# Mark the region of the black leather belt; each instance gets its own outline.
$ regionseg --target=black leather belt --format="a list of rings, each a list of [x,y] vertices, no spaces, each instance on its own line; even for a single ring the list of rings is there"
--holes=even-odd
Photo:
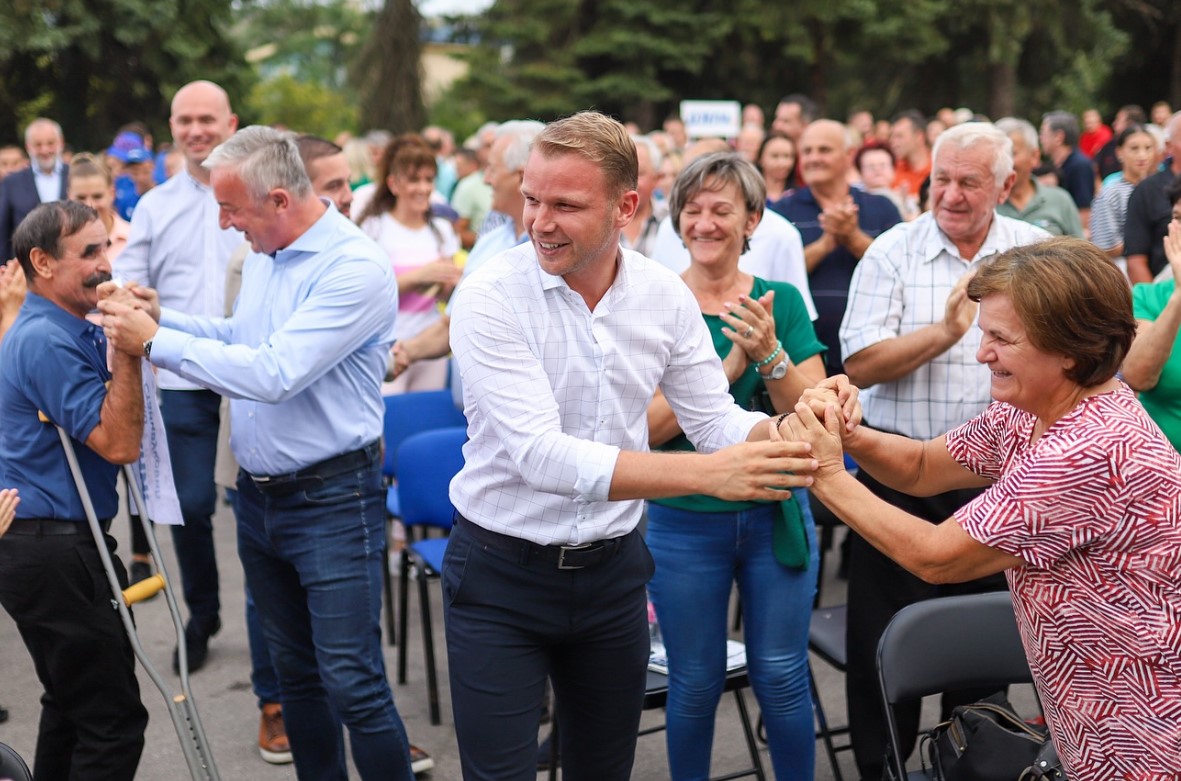
[[[635,530],[619,537],[575,545],[544,545],[489,530],[456,513],[456,522],[474,539],[482,545],[513,554],[523,562],[534,560],[553,565],[562,570],[574,570],[597,566],[615,556],[632,536],[639,533]]]
[[[329,458],[295,472],[270,476],[259,476],[247,473],[260,492],[270,495],[282,495],[317,486],[325,479],[368,466],[379,458],[381,450],[380,440],[375,440],[360,449]]]
[[[90,535],[91,531],[87,521],[77,522],[73,521],[50,519],[14,519],[6,533],[21,536],[55,536]],[[110,519],[99,522],[105,533],[110,527]]]

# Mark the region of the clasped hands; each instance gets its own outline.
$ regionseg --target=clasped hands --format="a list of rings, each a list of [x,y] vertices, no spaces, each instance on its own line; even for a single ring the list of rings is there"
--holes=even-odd
[[[98,308],[102,316],[102,326],[108,342],[118,351],[134,357],[143,357],[143,343],[152,339],[159,327],[160,307],[158,295],[155,290],[131,282],[122,286],[112,281],[98,285]]]
[[[816,480],[844,471],[844,452],[846,441],[855,436],[862,419],[862,412],[858,388],[849,383],[848,379],[844,374],[826,378],[815,386],[804,391],[791,414],[787,415],[779,426],[771,425],[770,436],[771,441],[794,441],[808,444],[816,464],[813,474]]]

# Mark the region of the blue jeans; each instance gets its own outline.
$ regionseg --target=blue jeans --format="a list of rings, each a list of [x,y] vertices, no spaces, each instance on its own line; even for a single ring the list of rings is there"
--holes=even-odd
[[[667,711],[667,738],[670,773],[673,780],[708,779],[716,710],[724,685],[730,593],[735,579],[739,586],[750,681],[764,718],[775,776],[779,781],[812,780],[814,771],[813,714],[807,667],[807,637],[818,566],[817,540],[810,513],[804,517],[811,554],[807,570],[792,570],[777,563],[772,550],[772,523],[776,510],[772,504],[741,512],[705,513],[686,511],[649,503],[647,541],[657,568],[649,587],[669,660],[670,675]]]
[[[217,496],[214,473],[220,416],[220,396],[208,390],[162,390],[161,395],[161,410],[184,526],[171,526],[175,550],[180,569],[184,599],[191,615],[209,624],[218,617],[220,607],[218,571],[213,539],[212,522]]]
[[[251,677],[252,689],[255,695],[260,709],[266,704],[281,702],[281,694],[278,679],[250,588],[245,586],[245,616],[248,645],[251,661]],[[237,513],[237,491],[233,489],[226,489],[226,496]]]
[[[284,716],[299,779],[306,781],[347,781],[341,722],[348,727],[353,759],[362,779],[412,779],[407,738],[386,677],[379,630],[385,538],[384,492],[380,483],[380,460],[376,456],[368,465],[347,473],[322,478],[320,486],[283,495],[263,495],[245,472],[239,474],[236,508],[239,533],[239,554],[279,678]]]

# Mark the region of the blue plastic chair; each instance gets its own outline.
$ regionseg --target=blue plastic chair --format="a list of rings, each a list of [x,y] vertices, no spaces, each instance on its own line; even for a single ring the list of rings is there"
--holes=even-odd
[[[400,517],[399,499],[392,482],[397,476],[396,453],[407,437],[420,432],[441,428],[466,426],[467,422],[461,410],[456,406],[449,390],[420,391],[384,397],[385,407],[383,434],[385,449],[383,464],[383,474],[391,483],[387,496],[387,510],[392,517]]]
[[[386,508],[391,519],[402,517],[395,483],[397,474],[396,453],[407,437],[420,432],[449,427],[466,426],[466,420],[461,410],[455,406],[450,390],[420,391],[383,397],[385,406],[383,426],[384,454],[382,472],[387,483]],[[384,608],[388,644],[394,645],[396,641],[393,592],[393,585],[390,573],[391,553],[387,543],[385,566],[383,570]]]
[[[466,427],[453,427],[413,434],[403,442],[396,455],[397,486],[401,507],[401,519],[408,529],[437,527],[447,533],[451,529],[455,512],[449,498],[449,484],[464,464],[462,448],[467,439]],[[399,620],[398,683],[406,683],[409,573],[413,565],[418,583],[431,724],[441,724],[437,677],[428,586],[428,580],[439,578],[449,538],[444,536],[409,542],[402,552],[400,579]]]

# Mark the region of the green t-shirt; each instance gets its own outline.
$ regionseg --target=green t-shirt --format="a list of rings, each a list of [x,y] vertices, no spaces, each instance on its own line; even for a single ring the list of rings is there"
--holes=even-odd
[[[778,337],[792,362],[796,364],[824,351],[826,347],[818,340],[802,297],[797,289],[788,283],[769,282],[754,276],[750,297],[757,299],[770,290],[776,291],[772,309]],[[705,495],[690,495],[651,501],[675,508],[703,512],[729,512],[753,508],[761,502],[732,502]],[[737,403],[744,408],[754,408],[765,387],[755,365],[751,363],[729,390]],[[721,332],[725,324],[718,315],[703,315],[719,357],[724,358],[732,348],[739,349]],[[694,447],[685,435],[681,434],[655,449],[662,451],[694,451]]]
[[[1138,395],[1141,403],[1175,448],[1181,449],[1181,353],[1175,344],[1162,368],[1159,379],[1155,387]],[[1135,285],[1133,289],[1133,316],[1139,320],[1155,321],[1163,311],[1176,286],[1173,279],[1156,283]]]

